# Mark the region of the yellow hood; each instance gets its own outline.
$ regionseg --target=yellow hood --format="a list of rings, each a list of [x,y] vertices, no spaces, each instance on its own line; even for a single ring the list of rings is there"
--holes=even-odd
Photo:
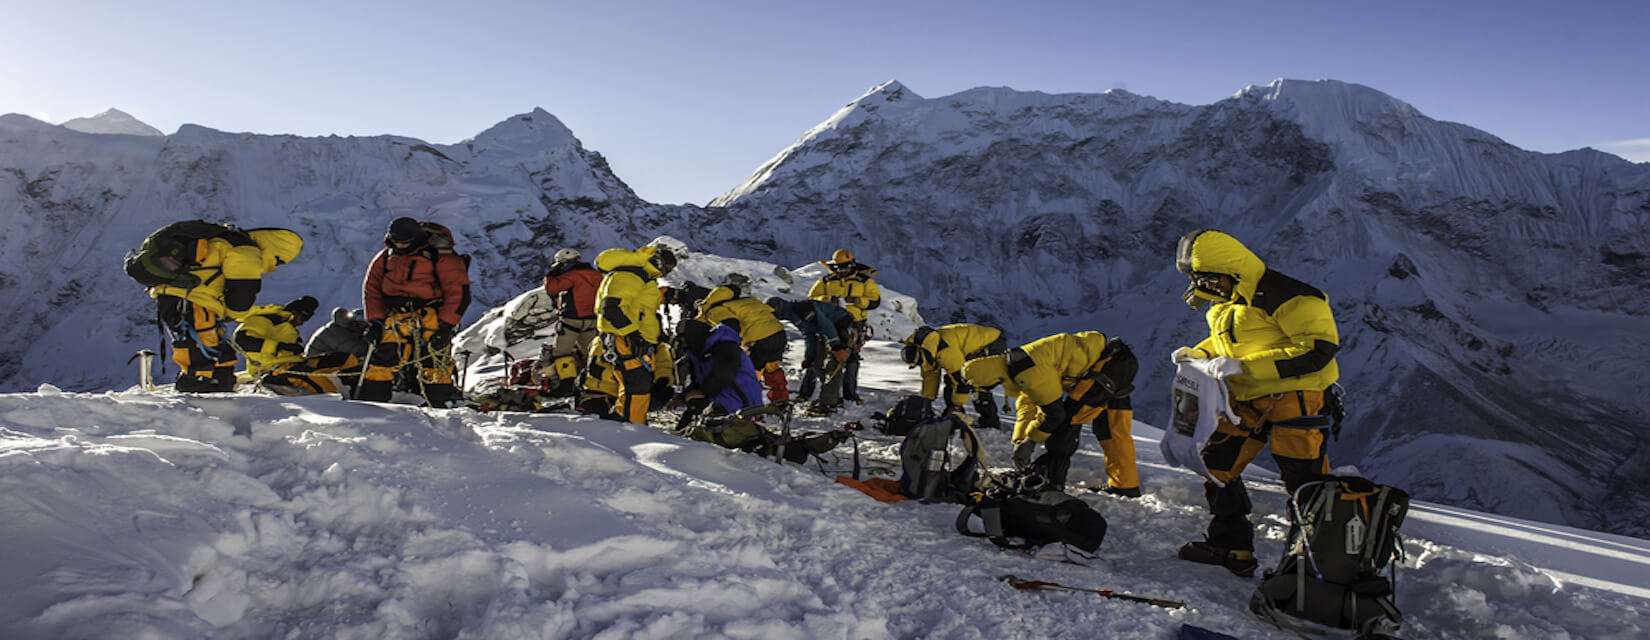
[[[272,272],[279,264],[291,264],[301,252],[304,240],[296,233],[285,229],[254,229],[246,232],[260,248],[263,262],[262,268],[265,273]]]
[[[1213,273],[1233,276],[1237,280],[1235,294],[1247,300],[1253,299],[1258,282],[1267,270],[1264,262],[1243,244],[1231,235],[1213,229],[1203,231],[1192,236],[1189,248],[1184,241],[1177,255],[1178,267],[1189,273]]]
[[[649,245],[633,250],[618,248],[611,248],[600,253],[596,258],[595,267],[604,272],[608,272],[623,268],[640,268],[651,278],[657,278],[660,274],[657,268],[652,265],[651,259],[656,251],[656,246]]]

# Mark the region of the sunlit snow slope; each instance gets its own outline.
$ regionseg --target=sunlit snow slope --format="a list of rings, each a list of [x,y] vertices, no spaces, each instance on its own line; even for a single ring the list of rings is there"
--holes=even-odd
[[[1138,501],[1084,495],[1112,524],[1099,558],[1086,567],[1060,563],[1057,549],[1031,558],[952,533],[955,505],[880,504],[831,481],[812,466],[790,466],[669,436],[661,430],[577,417],[478,413],[347,402],[331,398],[217,397],[135,393],[73,394],[47,389],[0,396],[0,613],[0,638],[496,638],[631,637],[840,638],[1167,637],[1184,621],[1249,638],[1283,637],[1244,610],[1251,584],[1217,569],[1174,561],[1175,546],[1199,535],[1205,520],[1197,479],[1159,464],[1152,428],[1136,425],[1148,497]],[[1399,577],[1400,605],[1411,620],[1403,637],[1638,637],[1649,631],[1650,542],[1419,504],[1407,529],[1409,559]],[[994,579],[1007,573],[1186,600],[1190,608],[1178,612],[1081,596],[1016,593]],[[911,384],[892,344],[872,344],[865,376],[872,405],[851,409],[857,417]],[[1263,524],[1262,560],[1276,561],[1284,525],[1280,493],[1273,486],[1254,493]],[[894,441],[874,436],[863,444],[872,468],[891,461]],[[1086,439],[1077,474],[1102,473],[1095,443]],[[988,447],[999,459],[1007,453],[1006,433],[987,432]],[[798,428],[830,428],[825,420],[801,420]]]

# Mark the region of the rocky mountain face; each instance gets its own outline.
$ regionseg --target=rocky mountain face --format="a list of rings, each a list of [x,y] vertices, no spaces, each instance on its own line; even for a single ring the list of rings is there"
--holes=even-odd
[[[307,138],[227,133],[189,125],[166,137],[92,135],[13,115],[0,119],[0,292],[15,319],[0,328],[0,389],[21,389],[48,381],[70,389],[128,384],[128,354],[155,341],[152,305],[120,271],[120,257],[156,227],[184,216],[298,230],[309,240],[301,259],[269,276],[263,300],[278,302],[308,292],[328,305],[358,305],[358,280],[391,217],[410,214],[448,224],[474,259],[475,317],[537,283],[551,251],[566,244],[591,251],[668,234],[706,252],[796,267],[849,246],[891,286],[916,297],[929,322],[968,320],[999,324],[1023,341],[1054,331],[1094,328],[1126,338],[1149,360],[1206,334],[1201,317],[1179,302],[1184,280],[1171,266],[1175,240],[1188,230],[1211,225],[1236,234],[1275,268],[1326,289],[1338,315],[1344,346],[1340,356],[1353,416],[1331,451],[1333,458],[1428,498],[1490,511],[1641,535],[1650,534],[1650,455],[1645,353],[1650,337],[1650,169],[1590,149],[1554,155],[1525,152],[1471,127],[1432,120],[1400,101],[1363,86],[1334,82],[1281,81],[1199,107],[1123,93],[1053,95],[988,87],[928,100],[897,83],[883,84],[839,110],[707,208],[643,202],[562,124],[543,110],[512,117],[465,143],[439,146],[400,136]],[[1167,366],[1144,368],[1136,401],[1142,421],[1163,421]]]
[[[703,212],[698,233],[793,262],[849,245],[890,283],[922,300],[927,319],[996,322],[1024,340],[1057,330],[1097,329],[1126,338],[1151,359],[1207,334],[1201,316],[1180,303],[1185,281],[1173,268],[1174,241],[1187,230],[1218,227],[1244,240],[1275,268],[1327,290],[1345,343],[1340,358],[1353,416],[1332,448],[1333,458],[1430,498],[1486,510],[1645,535],[1650,456],[1646,366],[1640,356],[1650,345],[1650,168],[1589,149],[1554,155],[1526,152],[1471,127],[1429,119],[1407,104],[1369,88],[1340,82],[1279,81],[1204,107],[1175,104],[1127,93],[1052,95],[986,87],[928,100],[895,82],[879,86],[832,115]],[[1145,421],[1163,421],[1168,366],[1145,369],[1137,404]]]

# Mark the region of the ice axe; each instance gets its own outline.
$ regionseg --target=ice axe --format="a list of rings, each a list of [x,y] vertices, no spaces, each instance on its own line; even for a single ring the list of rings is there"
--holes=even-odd
[[[155,355],[154,351],[143,349],[134,353],[127,363],[128,365],[137,360],[141,360],[140,367],[138,373],[140,388],[145,391],[153,391],[155,387],[153,377],[153,371],[152,366]]]

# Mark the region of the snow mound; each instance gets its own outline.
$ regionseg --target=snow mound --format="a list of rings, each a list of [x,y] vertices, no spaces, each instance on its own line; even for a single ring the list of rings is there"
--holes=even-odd
[[[879,504],[815,471],[676,438],[660,430],[581,417],[439,410],[304,397],[42,393],[0,395],[0,539],[6,540],[0,583],[0,637],[329,638],[502,638],[631,637],[836,638],[1165,637],[1187,622],[1249,638],[1279,635],[1244,608],[1253,583],[1171,559],[1178,542],[1198,537],[1205,519],[1198,478],[1166,467],[1155,455],[1158,430],[1135,425],[1148,496],[1138,501],[1083,494],[1112,524],[1099,558],[1086,566],[1061,563],[1058,549],[1027,557],[952,533],[955,505]],[[1650,542],[1416,503],[1406,534],[1408,557],[1398,583],[1406,637],[1639,637],[1650,630],[1644,577],[1650,564]],[[1007,573],[1185,600],[1189,608],[1173,611],[1073,594],[1019,594],[995,580]],[[878,342],[867,348],[868,407],[851,407],[843,418],[859,418],[913,384],[891,345]],[[1276,560],[1286,526],[1276,480],[1258,471],[1254,491],[1263,561]],[[873,471],[892,465],[897,441],[869,434],[862,446]],[[1086,434],[1073,479],[1104,477],[1096,445]],[[1001,431],[983,436],[995,460],[1011,446]],[[824,420],[804,419],[799,430],[830,427]]]

